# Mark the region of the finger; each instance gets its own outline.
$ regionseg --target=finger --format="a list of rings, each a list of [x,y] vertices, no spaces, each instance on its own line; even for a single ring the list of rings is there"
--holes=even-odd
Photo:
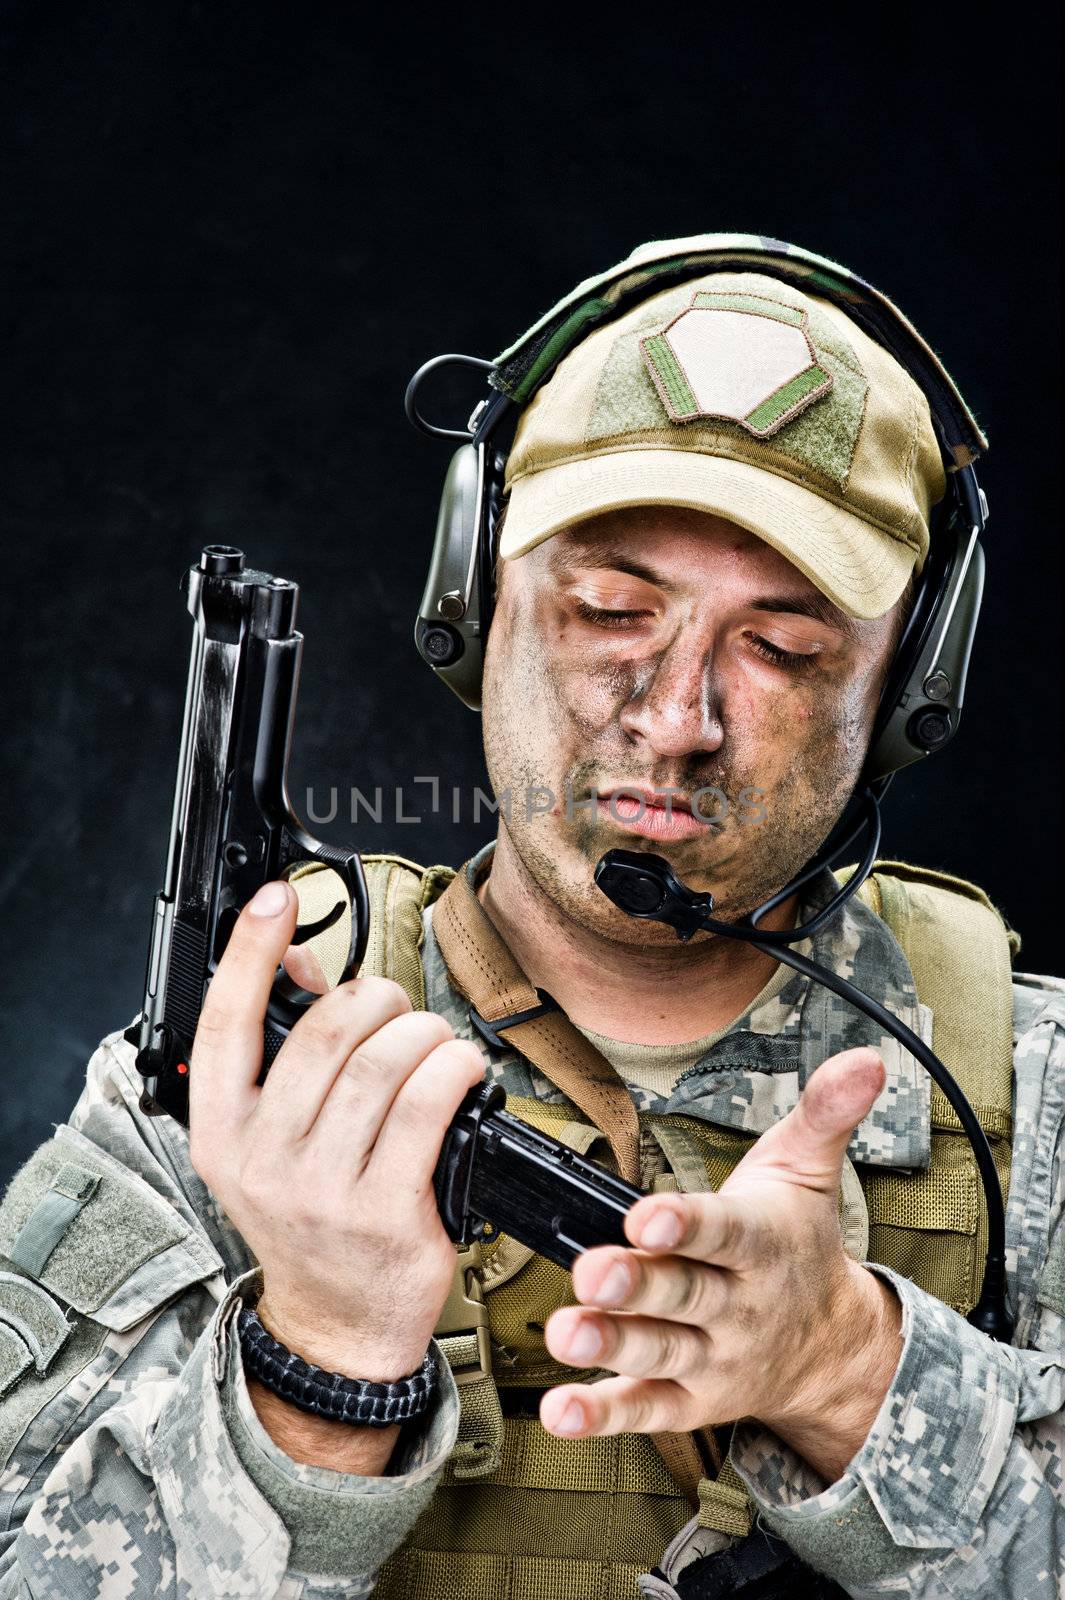
[[[288,976],[297,984],[311,993],[321,995],[330,991],[330,985],[313,950],[308,946],[293,945],[286,951],[282,963]]]
[[[545,1429],[562,1437],[601,1436],[627,1432],[687,1431],[689,1424],[685,1415],[691,1400],[683,1386],[671,1379],[636,1379],[621,1375],[588,1385],[564,1385],[549,1390],[540,1403],[540,1420]]]
[[[408,1049],[420,1058],[451,1032],[446,1022],[425,1012],[412,1013],[408,997],[398,984],[375,975],[350,980],[313,1003],[293,1028],[268,1075],[256,1111],[256,1123],[263,1136],[287,1145],[309,1136],[320,1118],[339,1077],[345,1072],[362,1083],[363,1108],[348,1104],[354,1120],[348,1134],[353,1146],[369,1148],[360,1142],[362,1121],[373,1114],[373,1097],[389,1103],[405,1039],[409,1037]],[[406,1034],[403,1025],[413,1025]]]
[[[867,1046],[844,1051],[825,1061],[807,1081],[795,1109],[762,1136],[736,1171],[746,1163],[748,1170],[773,1167],[778,1175],[786,1174],[795,1181],[835,1197],[839,1186],[844,1156],[855,1128],[867,1116],[884,1085],[887,1070],[879,1053]]]
[[[589,1250],[577,1258],[572,1269],[574,1291],[583,1304],[634,1312],[705,1329],[726,1313],[733,1287],[727,1274],[715,1266],[680,1255],[671,1254],[656,1258],[607,1246]]]
[[[316,1159],[329,1164],[339,1172],[361,1174],[397,1096],[407,1079],[433,1051],[454,1037],[448,1022],[437,1014],[419,1010],[393,1019],[370,1036],[343,1062],[321,1104],[318,1115],[307,1136],[308,1147]]]
[[[710,1336],[701,1328],[648,1316],[595,1314],[576,1308],[561,1308],[550,1316],[545,1327],[545,1342],[550,1353],[559,1360],[578,1367],[599,1367],[631,1377],[668,1378],[683,1382],[703,1377],[713,1354]]]
[[[428,1196],[445,1133],[466,1093],[484,1078],[484,1060],[478,1047],[470,1041],[452,1039],[438,1045],[401,1085],[379,1131],[366,1171],[366,1182],[376,1186],[383,1196],[393,1191],[398,1180],[412,1193]]]
[[[298,903],[294,891],[282,881],[264,884],[238,917],[228,944],[208,988],[195,1037],[190,1065],[190,1128],[198,1124],[209,1129],[231,1126],[235,1111],[246,1116],[253,1108],[259,1092],[255,1087],[261,1064],[263,1040],[262,1026],[277,967],[294,931]]]
[[[625,1236],[647,1254],[680,1256],[738,1272],[758,1263],[767,1251],[767,1221],[758,1207],[741,1197],[720,1193],[650,1195],[632,1205],[624,1221]]]

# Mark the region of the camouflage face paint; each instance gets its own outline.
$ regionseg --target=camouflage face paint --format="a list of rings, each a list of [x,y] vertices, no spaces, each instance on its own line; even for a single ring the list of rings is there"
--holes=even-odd
[[[797,608],[817,591],[779,554],[747,531],[701,513],[645,508],[596,519],[595,528],[632,557],[610,566],[589,565],[578,528],[516,561],[506,580],[487,648],[484,708],[485,753],[495,793],[550,789],[555,799],[549,810],[530,816],[518,805],[505,825],[528,873],[565,916],[609,936],[644,945],[672,943],[673,933],[651,924],[634,924],[607,904],[591,882],[594,865],[608,847],[645,848],[663,854],[693,887],[712,890],[724,917],[742,916],[775,892],[807,862],[839,816],[861,768],[882,675],[896,631],[892,615],[833,631],[815,619],[751,607],[756,598],[775,588],[794,595]],[[721,791],[720,820],[689,839],[646,839],[624,827],[595,796],[632,784],[659,794]],[[764,658],[757,641],[799,656],[787,665]],[[751,824],[750,791],[760,793],[763,820]]]

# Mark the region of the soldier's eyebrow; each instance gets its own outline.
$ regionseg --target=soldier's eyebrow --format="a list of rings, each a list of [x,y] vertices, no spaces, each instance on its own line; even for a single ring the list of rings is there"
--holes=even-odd
[[[835,605],[825,595],[816,592],[802,595],[780,595],[762,596],[750,602],[748,609],[805,615],[853,639],[858,638],[858,631],[852,618]]]
[[[634,559],[626,547],[617,545],[603,537],[588,536],[579,540],[571,540],[568,547],[560,545],[551,555],[550,566],[557,572],[576,566],[597,566],[624,573],[656,585],[670,593],[676,588],[675,584],[651,567]]]

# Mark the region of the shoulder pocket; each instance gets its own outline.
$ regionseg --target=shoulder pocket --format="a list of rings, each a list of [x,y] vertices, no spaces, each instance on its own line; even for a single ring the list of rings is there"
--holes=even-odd
[[[222,1271],[222,1264],[212,1246],[153,1188],[70,1127],[61,1126],[53,1139],[40,1147],[12,1180],[0,1209],[0,1257],[61,1302],[107,1328],[122,1332],[189,1286]]]
[[[39,1374],[46,1373],[72,1331],[72,1326],[58,1303],[38,1285],[14,1272],[0,1270],[0,1397],[32,1365]]]
[[[45,1407],[97,1358],[109,1334],[105,1327],[86,1318],[69,1318],[61,1305],[46,1292],[20,1274],[7,1270],[7,1263],[0,1259],[0,1479],[13,1450]]]
[[[153,1188],[75,1130],[63,1125],[15,1175],[0,1206],[0,1468],[45,1408],[100,1357],[100,1383],[123,1361],[128,1342],[118,1337],[192,1285],[222,1272],[224,1266],[209,1243]],[[113,1348],[101,1356],[110,1334]]]

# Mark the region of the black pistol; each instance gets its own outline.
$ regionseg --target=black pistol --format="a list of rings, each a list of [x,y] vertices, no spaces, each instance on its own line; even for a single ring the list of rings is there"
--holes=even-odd
[[[332,986],[358,973],[370,931],[367,888],[359,856],[313,839],[292,809],[286,780],[303,639],[295,627],[298,587],[292,582],[245,568],[242,551],[211,544],[184,579],[194,632],[164,886],[154,904],[142,1013],[124,1035],[137,1049],[136,1066],[146,1081],[140,1104],[149,1115],[170,1115],[187,1126],[189,1058],[207,987],[241,910],[264,882],[287,877],[301,899],[295,942],[315,941],[315,951]],[[460,1245],[502,1231],[568,1269],[579,1251],[603,1243],[626,1244],[622,1219],[641,1191],[505,1112],[505,1092],[498,1084],[482,1083],[469,1091],[447,1131],[433,1181],[446,1231]],[[317,995],[301,989],[279,966],[265,1018],[261,1084],[289,1032]]]
[[[303,638],[295,629],[298,585],[245,567],[241,550],[210,544],[183,580],[194,631],[164,887],[155,899],[142,1012],[124,1035],[137,1049],[136,1067],[146,1080],[140,1106],[151,1115],[169,1114],[187,1125],[189,1057],[206,990],[241,909],[267,880],[290,878],[302,902],[295,943],[330,931],[332,950],[343,946],[333,981],[352,976],[363,956],[369,921],[366,885],[359,856],[314,840],[293,811],[286,785]],[[315,998],[278,970],[264,1025],[263,1077],[298,1017]],[[320,873],[309,901],[321,914],[303,924],[307,878]]]

